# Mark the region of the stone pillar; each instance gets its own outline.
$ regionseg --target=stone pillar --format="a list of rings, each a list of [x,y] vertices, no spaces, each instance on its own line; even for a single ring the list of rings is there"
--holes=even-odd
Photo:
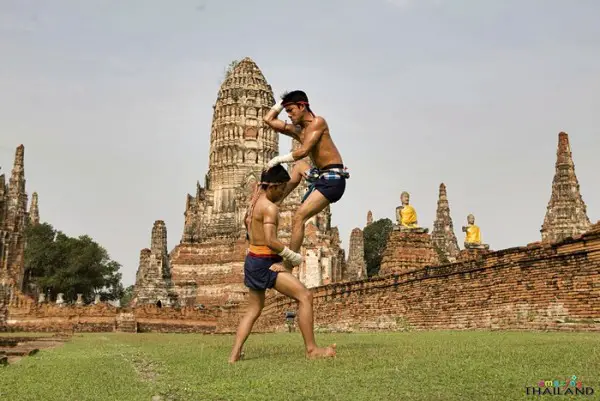
[[[37,192],[32,193],[32,198],[29,213],[30,221],[32,225],[40,224],[39,223],[40,219],[39,212],[38,200],[38,196]]]
[[[151,236],[151,255],[155,257],[158,264],[159,272],[159,276],[162,278],[170,278],[170,274],[167,243],[167,230],[164,221],[160,220],[156,220],[154,223]]]
[[[346,270],[346,274],[344,275],[343,280],[357,280],[367,278],[366,264],[364,258],[364,238],[363,231],[358,228],[354,228],[351,233],[349,244],[349,252]]]

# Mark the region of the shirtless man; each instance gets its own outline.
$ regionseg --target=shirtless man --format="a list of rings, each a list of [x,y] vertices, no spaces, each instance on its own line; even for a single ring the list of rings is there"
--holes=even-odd
[[[303,177],[309,184],[309,188],[292,220],[292,232],[290,244],[290,249],[294,252],[299,252],[304,238],[304,230],[306,222],[312,217],[320,212],[330,204],[338,201],[345,192],[346,180],[349,176],[343,164],[341,156],[332,139],[327,123],[323,117],[317,116],[311,111],[307,96],[303,91],[296,90],[283,95],[281,105],[275,105],[263,118],[264,122],[276,131],[296,139],[301,145],[298,149],[288,154],[274,157],[266,166],[270,168],[284,162],[291,163],[296,162],[292,170],[291,178],[286,187],[282,199],[297,187]],[[291,125],[276,118],[284,107],[291,121]],[[315,167],[314,168],[304,161],[295,162],[309,156]],[[286,268],[291,268],[290,263],[283,263]]]
[[[228,362],[235,363],[241,358],[242,348],[252,329],[253,325],[260,315],[264,306],[266,288],[271,288],[298,301],[298,314],[299,326],[304,339],[306,357],[310,359],[325,357],[332,357],[336,355],[336,345],[324,348],[317,347],[314,336],[312,294],[291,272],[276,272],[270,269],[271,265],[287,260],[293,265],[299,265],[302,261],[302,256],[282,244],[277,238],[278,218],[278,208],[276,204],[282,197],[290,179],[289,175],[283,166],[278,165],[262,173],[261,180],[257,187],[245,217],[245,222],[249,238],[249,247],[244,266],[244,283],[249,289],[249,299],[247,312],[239,324],[234,345]]]

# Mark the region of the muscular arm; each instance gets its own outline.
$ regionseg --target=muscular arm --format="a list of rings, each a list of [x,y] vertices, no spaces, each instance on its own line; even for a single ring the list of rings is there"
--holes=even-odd
[[[284,250],[285,246],[279,241],[277,237],[278,215],[278,206],[274,205],[270,205],[265,209],[263,217],[263,227],[265,238],[266,245],[272,250],[277,253],[279,253]]]
[[[273,129],[276,131],[291,137],[298,140],[298,137],[302,130],[300,126],[296,126],[292,124],[289,124],[277,118],[280,112],[278,106],[274,106],[263,118],[263,121]]]
[[[292,154],[295,160],[301,159],[309,155],[310,152],[315,146],[321,138],[326,129],[326,124],[323,118],[318,117],[306,128],[307,132],[303,139],[301,147],[295,150]]]

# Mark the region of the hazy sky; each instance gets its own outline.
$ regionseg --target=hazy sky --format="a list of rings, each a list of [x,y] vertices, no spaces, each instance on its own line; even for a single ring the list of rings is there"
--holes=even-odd
[[[304,1],[162,0],[56,0],[50,1],[0,0],[0,166],[9,174],[16,146],[23,142],[28,193],[39,192],[41,218],[70,235],[90,234],[123,266],[124,284],[133,284],[141,248],[149,247],[153,221],[163,219],[167,226],[170,251],[182,237],[186,193],[194,194],[196,180],[202,181],[207,170],[212,109],[227,63],[248,56],[255,60],[278,97],[284,90],[305,89],[315,112],[325,117],[351,174],[345,197],[332,207],[334,225],[338,225],[346,249],[351,229],[364,226],[369,208],[376,218],[393,218],[402,191],[409,191],[421,225],[433,229],[439,184],[446,183],[452,216],[461,248],[464,236],[460,229],[471,212],[482,229],[482,237],[494,250],[537,242],[550,194],[559,131],[568,131],[582,193],[591,221],[600,220],[600,187],[594,173],[599,171],[600,127],[597,116],[600,109],[600,2],[579,0],[460,1],[308,0]],[[289,139],[281,140],[281,152],[289,151]]]

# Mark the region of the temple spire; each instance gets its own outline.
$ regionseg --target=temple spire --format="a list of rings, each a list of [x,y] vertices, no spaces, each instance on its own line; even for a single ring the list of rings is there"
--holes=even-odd
[[[29,212],[29,216],[31,224],[36,225],[39,223],[40,219],[39,213],[38,196],[37,192],[32,193],[32,198],[30,207]]]
[[[343,280],[347,281],[352,280],[358,280],[367,278],[366,263],[364,257],[364,232],[359,228],[354,228],[351,233],[349,245],[349,253],[346,267],[346,271],[344,275]]]
[[[588,230],[591,224],[586,211],[586,206],[580,192],[580,187],[576,175],[568,134],[564,132],[559,132],[558,139],[557,160],[555,166],[555,173],[552,185],[552,191],[544,221],[541,229],[542,241],[547,242],[556,242],[582,233]]]
[[[439,197],[437,207],[436,218],[432,232],[432,241],[435,247],[451,262],[455,260],[460,251],[454,231],[452,219],[450,215],[450,211],[446,187],[444,183],[441,183],[439,187]]]

